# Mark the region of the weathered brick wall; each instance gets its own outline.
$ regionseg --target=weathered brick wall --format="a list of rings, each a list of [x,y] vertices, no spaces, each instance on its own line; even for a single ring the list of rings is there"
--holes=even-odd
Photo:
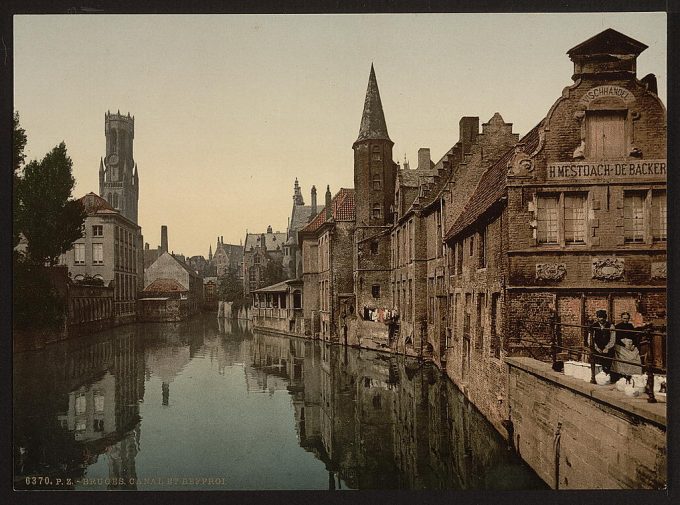
[[[454,168],[454,174],[449,187],[452,197],[446,208],[445,222],[452,223],[459,217],[471,195],[477,186],[481,176],[488,167],[519,140],[518,134],[512,133],[512,124],[504,122],[500,114],[495,114],[488,122],[482,125],[482,132],[473,139],[469,153],[465,155],[462,162]]]
[[[501,360],[505,355],[505,344],[509,338],[505,314],[502,308],[507,304],[504,292],[504,281],[507,269],[504,259],[506,227],[499,217],[487,224],[486,240],[487,262],[485,268],[479,268],[479,248],[475,245],[470,256],[469,237],[464,241],[462,274],[449,275],[449,292],[448,323],[451,335],[446,355],[446,371],[456,384],[460,384],[469,398],[499,431],[503,432],[501,421],[507,417],[507,403],[505,397],[507,376]],[[464,350],[464,339],[463,335],[465,294],[470,294],[470,355],[469,366],[463,372]],[[477,306],[480,294],[484,295],[481,310],[481,318],[483,329],[477,326]],[[479,231],[474,232],[476,244],[479,239]],[[498,358],[494,349],[494,344],[499,346]],[[494,321],[494,301],[496,304]],[[456,295],[459,301],[456,307]],[[494,342],[493,331],[496,337]]]
[[[594,489],[643,488],[660,489],[665,486],[667,478],[665,413],[661,416],[664,423],[654,421],[660,416],[649,417],[637,413],[629,408],[621,407],[592,396],[588,391],[602,387],[587,384],[584,392],[568,384],[581,381],[552,372],[548,364],[539,364],[530,371],[510,363],[509,370],[508,395],[514,429],[514,444],[523,460],[527,462],[545,482],[554,488],[565,489]],[[644,399],[631,399],[630,402],[646,403]],[[626,398],[622,393],[614,391],[610,394]],[[656,411],[663,410],[662,404],[656,404]]]

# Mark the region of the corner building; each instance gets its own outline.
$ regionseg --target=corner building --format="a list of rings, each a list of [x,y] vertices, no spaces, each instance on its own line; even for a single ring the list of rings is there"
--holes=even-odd
[[[451,342],[446,354],[446,372],[501,432],[501,423],[509,414],[505,399],[508,376],[503,361],[505,356],[527,355],[527,347],[550,344],[552,321],[587,326],[601,308],[617,323],[621,312],[629,311],[635,324],[666,325],[666,111],[656,93],[656,78],[651,74],[639,80],[636,75],[636,59],[647,46],[609,28],[567,52],[574,64],[573,85],[566,87],[543,120],[482,174],[479,183],[461,211],[454,214],[444,239],[449,249],[449,319]],[[582,345],[584,335],[580,328],[562,329],[563,346]]]

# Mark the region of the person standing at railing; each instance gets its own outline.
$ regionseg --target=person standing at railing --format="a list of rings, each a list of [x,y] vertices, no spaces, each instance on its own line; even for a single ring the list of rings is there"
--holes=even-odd
[[[621,345],[624,338],[630,339],[637,348],[639,345],[639,339],[636,333],[631,333],[638,329],[630,322],[631,318],[630,313],[626,312],[622,312],[620,317],[621,321],[615,325],[616,331],[616,344]]]
[[[607,320],[607,312],[604,310],[596,310],[597,321],[591,325],[589,331],[591,340],[593,344],[594,354],[594,360],[596,364],[600,364],[605,372],[609,374],[612,364],[612,359],[614,356],[614,347],[616,343],[616,334],[615,327],[611,322]]]

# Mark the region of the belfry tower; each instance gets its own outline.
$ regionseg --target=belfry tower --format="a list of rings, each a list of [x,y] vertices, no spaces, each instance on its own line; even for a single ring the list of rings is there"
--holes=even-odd
[[[106,112],[105,120],[106,156],[100,160],[99,177],[99,190],[100,196],[107,200],[111,206],[120,211],[122,215],[137,224],[138,215],[139,182],[137,166],[133,157],[134,121],[134,116],[121,115],[119,110],[117,113]]]

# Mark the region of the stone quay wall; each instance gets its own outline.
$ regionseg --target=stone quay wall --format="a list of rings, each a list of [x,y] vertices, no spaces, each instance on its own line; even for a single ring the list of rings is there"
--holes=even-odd
[[[666,403],[648,403],[646,395],[635,398],[627,397],[612,385],[600,386],[553,371],[550,364],[527,358],[505,358],[509,375],[508,396],[514,446],[524,461],[528,463],[545,482],[555,489],[663,489],[667,481],[666,423]]]

